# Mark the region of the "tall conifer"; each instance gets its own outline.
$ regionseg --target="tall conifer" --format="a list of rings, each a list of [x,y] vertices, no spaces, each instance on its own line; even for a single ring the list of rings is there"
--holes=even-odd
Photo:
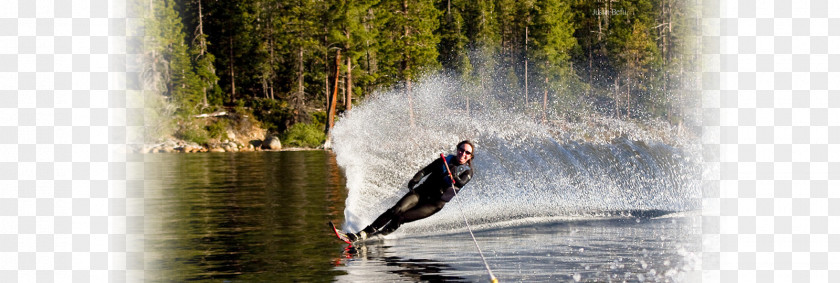
[[[462,16],[465,2],[456,0],[445,0],[440,2],[439,8],[442,12],[439,30],[436,32],[440,35],[439,54],[439,61],[445,70],[454,72],[459,76],[465,79],[471,73],[473,68],[468,53],[468,49],[467,45],[469,41],[466,35],[466,29],[464,19]]]
[[[440,11],[436,9],[431,0],[383,0],[378,7],[381,15],[387,17],[387,21],[382,32],[381,39],[383,71],[388,72],[387,76],[394,76],[398,81],[409,82],[418,78],[424,71],[437,69],[440,64],[437,59],[438,55],[437,49],[440,38],[435,32],[439,24]]]
[[[534,20],[531,37],[533,41],[533,48],[529,50],[529,58],[533,59],[538,75],[537,80],[542,89],[542,101],[544,116],[548,106],[549,95],[562,91],[563,87],[568,87],[575,75],[570,65],[570,51],[578,44],[573,36],[574,30],[573,26],[569,21],[571,15],[568,4],[561,0],[537,1],[533,9]]]
[[[148,13],[145,29],[147,37],[145,47],[150,61],[147,71],[150,72],[149,78],[158,78],[152,85],[162,94],[169,97],[182,113],[193,113],[201,99],[198,94],[195,74],[192,67],[185,38],[184,27],[178,12],[175,1],[169,0],[154,0],[149,2]]]

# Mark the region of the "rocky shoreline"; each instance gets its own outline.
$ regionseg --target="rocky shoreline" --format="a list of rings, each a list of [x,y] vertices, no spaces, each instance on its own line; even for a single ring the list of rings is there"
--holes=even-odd
[[[256,139],[250,141],[246,144],[236,141],[225,140],[218,143],[212,143],[205,145],[200,145],[194,142],[190,142],[171,138],[159,143],[145,145],[140,152],[144,154],[167,153],[191,153],[214,152],[243,152],[266,151],[282,151],[287,150],[291,151],[300,150],[323,150],[325,147],[313,148],[283,147],[278,137],[274,136],[268,136],[263,140]]]
[[[172,123],[176,128],[169,133],[156,135],[155,141],[148,141],[144,144],[131,146],[130,152],[144,154],[171,153],[235,152],[282,151],[321,150],[325,148],[323,144],[314,148],[287,146],[283,145],[278,133],[271,133],[266,129],[262,127],[262,123],[256,120],[250,112],[238,111],[222,111],[206,114],[197,115],[185,120],[178,120]],[[215,130],[214,134],[210,134],[211,129]]]

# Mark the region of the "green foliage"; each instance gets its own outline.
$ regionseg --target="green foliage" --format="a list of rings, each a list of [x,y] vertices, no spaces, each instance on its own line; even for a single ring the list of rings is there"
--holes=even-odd
[[[388,84],[405,81],[413,81],[426,71],[437,69],[440,65],[437,46],[440,41],[440,36],[434,32],[440,23],[439,18],[442,12],[436,8],[431,0],[400,1],[394,0],[383,0],[380,4],[380,13],[376,15],[384,18],[386,22],[381,32],[380,51],[382,68],[386,77],[398,79],[395,81],[388,81]]]
[[[145,14],[142,78],[144,89],[155,92],[176,109],[175,114],[184,119],[220,106],[248,108],[273,133],[284,133],[290,125],[326,123],[321,115],[338,79],[339,105],[349,81],[356,101],[379,88],[389,88],[442,68],[459,76],[471,90],[470,99],[487,99],[487,93],[505,93],[523,98],[509,103],[523,103],[526,91],[530,102],[542,101],[543,91],[548,90],[550,107],[559,112],[596,111],[623,116],[628,113],[666,117],[679,116],[680,103],[690,100],[686,85],[695,81],[692,76],[700,62],[696,55],[699,9],[686,0],[571,1],[567,0],[446,0],[346,0],[330,1],[308,0],[259,0],[237,1],[185,0],[151,0],[137,4]],[[198,129],[184,128],[182,135],[201,139],[200,130],[213,137],[221,136],[217,124]],[[341,65],[336,66],[336,53],[341,50]],[[538,105],[526,105],[540,112]]]
[[[209,123],[205,128],[209,137],[213,139],[224,140],[228,139],[227,132],[230,123],[226,118],[220,117],[214,121]]]
[[[183,24],[177,10],[175,1],[165,0],[159,0],[154,2],[154,17],[159,24],[157,28],[158,49],[162,58],[162,62],[168,63],[168,68],[163,66],[162,70],[168,74],[164,75],[169,78],[164,85],[166,90],[164,94],[170,96],[172,101],[179,107],[178,112],[190,114],[197,112],[196,107],[200,101],[197,91],[197,78],[192,67],[189,52],[189,47],[186,43]]]
[[[288,124],[290,124],[293,118],[293,109],[286,102],[272,99],[257,98],[258,99],[249,100],[246,106],[251,108],[255,117],[262,122],[264,127],[268,130],[269,133],[279,133],[285,131]]]
[[[223,105],[224,93],[222,89],[218,84],[214,84],[212,88],[208,91],[208,104],[211,105]]]
[[[530,57],[534,59],[537,71],[541,78],[548,78],[549,84],[542,87],[556,89],[563,85],[572,74],[568,62],[570,58],[570,51],[578,44],[573,35],[574,30],[572,25],[568,20],[571,16],[568,5],[561,0],[547,0],[537,2],[532,13],[534,17],[532,38],[534,47],[529,52]]]
[[[181,121],[179,129],[175,132],[174,136],[179,139],[190,142],[194,142],[200,145],[207,145],[211,137],[205,128],[201,127],[197,124],[189,121]]]
[[[316,124],[318,124],[325,125],[327,120],[327,113],[324,111],[319,111],[312,114],[312,122]]]
[[[172,104],[168,102],[165,98],[157,93],[150,91],[144,91],[137,93],[131,91],[127,94],[134,96],[140,96],[144,101],[143,117],[144,123],[145,143],[152,143],[157,142],[173,134],[176,129],[173,121],[174,113],[177,108]]]
[[[474,61],[476,66],[475,70],[483,73],[475,74],[480,77],[488,77],[487,73],[495,71],[495,55],[500,48],[500,33],[499,22],[496,17],[495,5],[490,0],[481,0],[468,3],[465,8],[465,12],[467,16],[465,20],[467,28],[467,36],[470,42],[469,46],[474,52],[473,56],[477,57]]]
[[[180,8],[174,0],[152,0],[137,8],[145,15],[144,28],[145,35],[144,42],[144,53],[143,80],[147,83],[144,88],[164,96],[177,108],[176,113],[180,115],[190,115],[200,112],[206,105],[205,90],[213,88],[217,79],[213,73],[213,55],[205,54],[197,57],[196,45],[189,46],[185,30],[184,21],[179,13]]]
[[[450,71],[454,71],[458,76],[466,80],[472,72],[473,69],[469,57],[469,51],[467,45],[470,42],[466,35],[467,30],[464,27],[465,23],[462,14],[464,3],[463,1],[456,1],[453,3],[446,1],[441,1],[440,6],[440,10],[444,12],[441,17],[439,28],[436,33],[440,34],[439,53],[439,60],[443,68]]]
[[[214,96],[214,92],[220,92],[220,88],[218,84],[219,78],[216,74],[216,71],[214,66],[215,58],[213,54],[207,52],[201,48],[193,48],[191,53],[195,59],[194,64],[195,73],[196,95],[201,101],[202,107],[206,107],[210,105],[221,105],[221,100],[216,100],[210,98]],[[205,35],[199,37],[207,37]]]
[[[246,124],[250,121],[243,121],[237,118],[242,117],[244,110],[236,110],[232,113],[230,113],[226,116],[203,118],[180,117],[175,120],[178,127],[173,136],[179,139],[200,144],[205,145],[213,141],[222,141],[230,139],[227,133],[229,129],[231,129],[244,123]],[[247,132],[247,128],[243,129],[239,128],[240,132]],[[231,120],[236,118],[237,121]]]
[[[314,148],[322,145],[325,141],[326,137],[323,130],[324,126],[323,124],[313,123],[299,123],[292,126],[282,134],[282,143],[284,146],[301,147],[307,147]]]

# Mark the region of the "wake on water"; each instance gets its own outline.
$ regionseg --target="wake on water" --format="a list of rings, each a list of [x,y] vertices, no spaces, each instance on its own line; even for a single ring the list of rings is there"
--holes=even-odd
[[[414,86],[411,96],[413,114],[409,113],[408,98],[403,90],[382,91],[372,95],[341,118],[334,127],[331,138],[338,164],[344,170],[349,191],[346,203],[344,230],[355,231],[364,228],[406,193],[407,182],[418,170],[444,153],[452,153],[460,140],[469,139],[475,142],[474,177],[459,194],[458,200],[470,221],[480,229],[576,219],[595,219],[656,216],[670,212],[690,212],[700,208],[700,161],[697,144],[666,123],[651,123],[643,128],[631,122],[600,117],[577,123],[555,120],[540,122],[498,94],[473,95],[468,107],[464,102],[469,96],[460,82],[442,75],[428,77]],[[451,231],[464,228],[456,203],[450,203],[440,212],[424,220],[405,224],[393,234]]]

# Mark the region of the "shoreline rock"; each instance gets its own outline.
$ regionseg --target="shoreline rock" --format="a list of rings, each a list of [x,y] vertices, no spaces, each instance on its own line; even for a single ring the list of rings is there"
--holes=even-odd
[[[283,148],[279,138],[273,135],[269,135],[262,141],[261,145],[261,149],[266,150],[282,150]]]
[[[189,142],[172,138],[166,140],[158,143],[145,145],[136,149],[137,152],[144,154],[173,153],[193,153],[216,152],[252,152],[285,151],[330,150],[322,146],[315,148],[291,147],[282,147],[279,138],[270,134],[265,140],[251,140],[246,146],[235,141],[228,140],[203,146],[193,142]]]

